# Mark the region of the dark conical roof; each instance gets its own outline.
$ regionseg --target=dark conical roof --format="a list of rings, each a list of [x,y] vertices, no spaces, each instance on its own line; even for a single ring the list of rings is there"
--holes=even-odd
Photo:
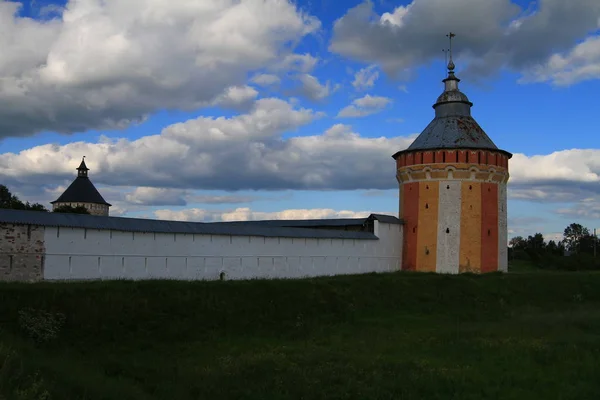
[[[88,169],[83,158],[80,166],[77,168],[78,172],[78,176],[58,199],[50,203],[52,204],[65,202],[78,203],[87,203],[104,204],[110,206],[112,204],[107,203],[95,187],[87,175]]]
[[[76,169],[79,171],[89,171],[89,167],[88,169],[85,163],[85,159],[84,161],[85,156],[84,156],[78,168]]]
[[[396,158],[400,153],[419,150],[456,149],[476,149],[500,151],[504,153],[511,154],[499,149],[470,114],[472,105],[467,96],[459,90],[458,84],[461,80],[454,75],[454,63],[448,65],[448,77],[444,79],[445,89],[433,106],[435,110],[435,117],[407,149],[396,153],[393,157]]]

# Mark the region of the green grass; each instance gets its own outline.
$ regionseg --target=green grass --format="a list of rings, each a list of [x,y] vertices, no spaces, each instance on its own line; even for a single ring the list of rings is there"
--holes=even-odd
[[[283,281],[206,282],[127,282],[0,284],[0,399],[42,399],[45,390],[55,399],[462,399],[600,399],[600,273],[557,272],[450,276],[402,273]],[[19,329],[18,312],[27,307],[62,313],[68,318],[55,340],[38,346]]]

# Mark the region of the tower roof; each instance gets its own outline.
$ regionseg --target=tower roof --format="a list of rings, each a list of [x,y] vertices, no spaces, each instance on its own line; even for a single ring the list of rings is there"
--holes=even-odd
[[[433,107],[435,111],[435,117],[407,149],[398,152],[392,157],[396,158],[400,153],[421,150],[454,149],[471,149],[494,150],[502,152],[512,156],[508,152],[499,149],[471,115],[471,108],[473,104],[464,93],[459,90],[458,84],[460,80],[454,73],[455,66],[450,52],[450,60],[448,64],[448,76],[443,80],[444,86],[444,91],[437,99]]]
[[[84,156],[78,168],[76,169],[79,171],[89,171],[89,167],[88,169],[85,163],[85,156]]]
[[[88,169],[83,158],[80,165],[77,169],[79,174],[76,178],[57,200],[51,202],[50,204],[67,202],[68,203],[89,203],[102,204],[110,206],[112,204],[107,203],[95,187],[87,175]]]

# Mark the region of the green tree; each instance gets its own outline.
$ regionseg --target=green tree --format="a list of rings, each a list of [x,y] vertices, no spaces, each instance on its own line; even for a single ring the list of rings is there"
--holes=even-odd
[[[17,196],[12,194],[8,188],[4,185],[0,184],[0,208],[9,209],[25,210],[42,211],[48,211],[43,205],[39,203],[35,203],[31,204],[29,202],[23,203]]]
[[[580,238],[578,250],[581,253],[593,254],[594,250],[594,243],[595,241],[597,251],[600,251],[600,240],[597,238],[592,234],[587,234],[589,235],[585,235]]]
[[[53,212],[62,213],[66,213],[85,214],[90,214],[88,210],[83,206],[71,207],[73,206],[67,205],[61,205],[63,206],[56,207],[53,211]]]
[[[557,254],[558,252],[558,247],[557,243],[553,240],[551,240],[547,243],[546,247],[546,251],[551,254]]]
[[[528,236],[527,241],[527,247],[528,249],[533,251],[540,252],[544,250],[546,246],[543,236],[541,233],[536,233],[532,236]]]
[[[516,236],[512,238],[511,238],[509,242],[510,247],[516,250],[525,250],[527,247],[527,241],[521,236]]]
[[[567,250],[574,252],[578,252],[582,238],[590,235],[589,230],[581,225],[576,223],[572,223],[564,230],[563,237],[563,241],[565,246]]]

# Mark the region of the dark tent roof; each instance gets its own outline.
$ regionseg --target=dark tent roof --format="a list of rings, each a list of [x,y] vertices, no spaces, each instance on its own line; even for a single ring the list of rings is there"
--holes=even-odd
[[[477,149],[498,151],[507,154],[509,158],[513,155],[498,148],[471,115],[471,109],[473,105],[465,94],[460,91],[458,87],[460,80],[454,74],[454,63],[448,65],[448,77],[443,80],[446,89],[438,98],[433,107],[435,111],[435,117],[407,149],[395,153],[392,157],[396,158],[402,153],[420,150],[465,149]]]
[[[80,203],[87,203],[104,204],[110,206],[112,205],[105,201],[88,177],[78,176],[58,199],[50,203],[52,204],[65,202]]]

